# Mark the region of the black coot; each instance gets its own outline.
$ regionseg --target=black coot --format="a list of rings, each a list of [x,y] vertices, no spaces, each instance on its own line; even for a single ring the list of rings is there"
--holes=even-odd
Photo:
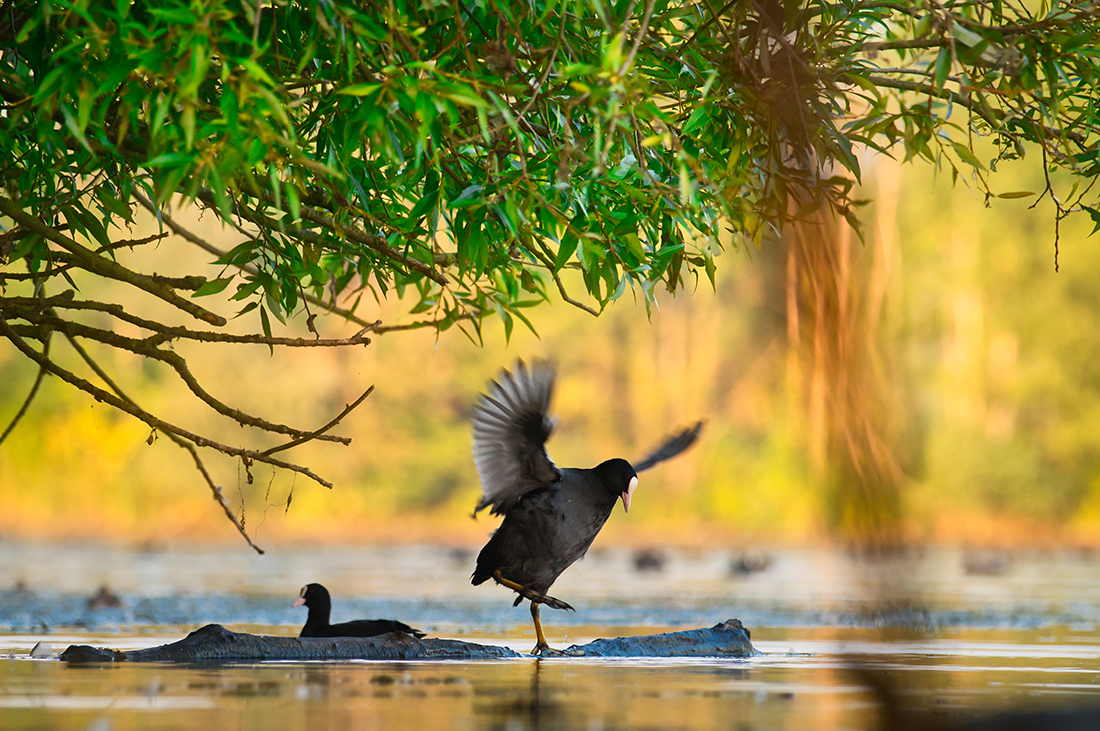
[[[403,632],[419,638],[425,634],[399,621],[385,619],[373,620],[355,620],[334,625],[330,624],[331,601],[329,592],[323,585],[312,583],[302,588],[300,595],[293,605],[294,608],[304,605],[308,608],[307,620],[299,637],[370,637],[395,632]]]
[[[484,493],[474,513],[491,506],[491,513],[506,517],[479,555],[471,583],[479,585],[491,579],[519,593],[515,605],[528,598],[537,636],[536,655],[548,650],[539,617],[540,603],[558,609],[573,609],[566,603],[545,594],[561,573],[583,556],[621,498],[627,512],[638,483],[637,474],[679,454],[695,441],[703,422],[669,439],[661,448],[635,466],[623,459],[610,459],[591,469],[557,468],[543,446],[555,426],[548,413],[556,376],[552,364],[536,361],[529,370],[521,360],[512,374],[505,370],[499,382],[490,383],[489,393],[480,399],[473,413],[474,457]]]

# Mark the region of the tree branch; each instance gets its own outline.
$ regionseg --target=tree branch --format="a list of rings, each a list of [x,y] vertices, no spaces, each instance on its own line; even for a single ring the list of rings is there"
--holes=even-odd
[[[994,127],[998,127],[1004,121],[1006,114],[1001,111],[980,103],[968,94],[953,91],[946,89],[936,90],[931,84],[890,78],[871,74],[866,77],[868,81],[878,86],[927,94],[968,108]],[[1062,130],[1042,124],[1034,123],[1034,128],[1043,130],[1050,138],[1057,139],[1064,134],[1066,138],[1082,147],[1087,144],[1086,138],[1079,133],[1068,130]]]
[[[981,116],[985,121],[995,126],[999,125],[1001,119],[996,112],[979,103],[967,94],[956,92],[946,89],[937,89],[930,84],[886,77],[869,74],[866,79],[877,86],[917,92],[933,96],[967,108]]]
[[[147,340],[139,340],[106,330],[63,319],[48,312],[36,312],[23,308],[18,308],[15,313],[26,321],[51,328],[70,336],[78,336],[97,341],[168,365],[173,368],[195,396],[215,411],[243,425],[254,427],[272,433],[282,434],[295,438],[307,437],[309,433],[263,419],[230,407],[207,392],[190,371],[186,359],[177,353],[160,349]],[[322,434],[318,439],[346,444],[351,443],[349,438]]]
[[[14,330],[4,317],[0,314],[0,331],[26,356],[69,384],[89,394],[98,401],[104,402],[134,417],[153,428],[167,432],[174,433],[200,447],[209,447],[230,456],[244,457],[305,475],[325,487],[332,489],[332,483],[322,478],[309,469],[299,465],[272,458],[258,451],[233,447],[203,437],[164,421],[106,391],[62,368],[30,347]]]
[[[567,303],[577,307],[590,314],[598,317],[600,313],[596,310],[589,306],[572,298],[568,293],[558,273],[551,262],[543,254],[532,247],[528,249],[534,256],[546,266],[557,287],[562,298]]]
[[[198,331],[179,326],[168,326],[158,322],[142,318],[126,311],[121,305],[88,301],[73,301],[74,290],[70,290],[42,301],[42,306],[102,312],[134,325],[154,332],[158,335],[141,340],[155,346],[176,339],[233,344],[275,345],[289,347],[336,347],[371,344],[372,340],[366,335],[375,331],[381,324],[381,320],[369,323],[355,335],[347,338],[313,338],[269,337],[257,334],[243,335],[212,331]],[[32,298],[12,297],[0,299],[0,310],[18,314],[16,309],[29,307],[40,310],[39,301]]]
[[[371,385],[365,392],[352,403],[346,406],[344,410],[326,425],[302,438],[296,439],[281,445],[265,450],[264,454],[269,455],[301,444],[319,437],[332,428],[339,424],[348,414],[362,403],[374,390],[374,385]]]
[[[199,319],[216,326],[224,326],[227,322],[225,318],[210,312],[191,301],[180,296],[166,286],[157,283],[149,277],[132,271],[108,259],[102,257],[68,237],[62,235],[39,220],[27,214],[13,201],[0,195],[0,212],[34,232],[55,243],[78,258],[90,272],[112,279],[125,282],[151,294]]]
[[[254,542],[242,523],[238,520],[220,487],[216,485],[206,468],[196,448],[172,432],[165,432],[166,436],[174,443],[190,453],[198,470],[203,477],[211,491],[215,500],[222,508],[226,516],[252,549],[261,555],[265,552]],[[136,408],[140,408],[134,400],[124,393],[110,377],[86,351],[72,335],[66,335],[67,340],[74,349],[92,369],[115,393],[120,398],[131,404]]]
[[[321,226],[338,235],[343,235],[350,239],[367,247],[390,260],[424,276],[443,286],[447,286],[451,283],[447,278],[418,260],[399,255],[388,243],[384,237],[367,233],[353,224],[339,223],[333,216],[314,207],[303,205],[300,209],[300,216],[304,219]],[[274,207],[274,198],[265,191],[254,191],[252,194],[265,204]],[[206,205],[215,206],[216,202],[212,192],[205,190],[200,190],[198,196]],[[288,227],[291,231],[302,232],[298,227]]]

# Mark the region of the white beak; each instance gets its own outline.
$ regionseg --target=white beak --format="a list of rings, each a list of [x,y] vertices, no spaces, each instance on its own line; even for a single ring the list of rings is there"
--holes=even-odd
[[[638,485],[638,479],[635,475],[631,480],[626,491],[621,494],[622,501],[624,506],[624,511],[629,513],[630,504],[633,492],[634,492]]]

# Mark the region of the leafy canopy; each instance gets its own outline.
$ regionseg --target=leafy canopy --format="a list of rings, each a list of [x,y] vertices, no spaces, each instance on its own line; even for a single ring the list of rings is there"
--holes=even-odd
[[[225,291],[261,326],[249,343],[304,345],[272,336],[270,320],[313,308],[351,318],[362,293],[413,295],[414,326],[460,327],[477,339],[485,317],[501,317],[507,333],[532,305],[556,296],[595,313],[630,288],[650,302],[658,285],[673,291],[715,272],[715,257],[726,246],[759,245],[789,222],[824,206],[858,224],[849,192],[860,177],[859,149],[872,148],[941,165],[995,195],[987,176],[999,161],[1031,155],[1048,172],[1063,169],[1077,178],[1061,191],[1047,178],[1056,221],[1082,210],[1100,222],[1093,185],[1097,175],[1097,8],[1092,2],[737,0],[527,0],[274,1],[32,2],[4,2],[0,22],[0,253],[0,330],[25,355],[80,389],[127,401],[108,380],[106,391],[58,367],[47,354],[51,331],[167,362],[210,407],[267,431],[278,425],[242,415],[208,396],[164,344],[176,338],[233,340],[219,333],[143,319],[108,303],[75,299],[74,269],[141,289],[207,325],[224,326],[227,317],[202,306],[202,296]],[[150,242],[127,234],[138,206],[156,213],[163,225],[206,249],[223,270],[219,277],[147,275],[125,266],[118,249]],[[220,218],[236,243],[226,251],[189,231],[170,214],[182,199]],[[82,322],[89,309],[127,320],[153,334],[142,341]],[[210,446],[133,406],[128,412],[193,444]],[[995,159],[982,159],[982,137],[994,143]],[[313,432],[274,429],[299,441]]]

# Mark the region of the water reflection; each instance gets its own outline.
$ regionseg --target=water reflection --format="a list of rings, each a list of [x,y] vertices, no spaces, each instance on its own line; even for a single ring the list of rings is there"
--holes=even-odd
[[[783,683],[773,676],[791,674],[791,669],[739,667],[728,664],[621,663],[528,660],[480,663],[373,663],[327,664],[278,663],[206,667],[127,665],[70,668],[56,662],[8,661],[0,663],[0,676],[5,692],[0,698],[0,714],[5,729],[82,728],[106,719],[112,729],[199,729],[206,731],[248,728],[379,728],[420,731],[427,728],[557,729],[622,729],[837,728],[832,723],[844,721],[852,728],[860,728],[860,688],[834,688],[826,677]]]

